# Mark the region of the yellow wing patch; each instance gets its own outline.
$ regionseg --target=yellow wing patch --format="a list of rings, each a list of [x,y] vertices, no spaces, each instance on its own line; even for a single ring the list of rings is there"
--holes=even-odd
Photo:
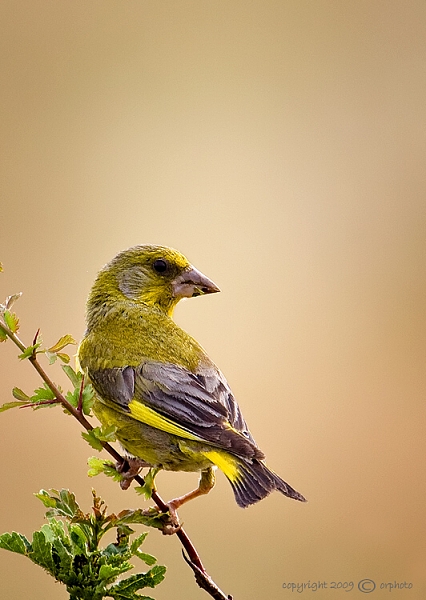
[[[203,442],[204,440],[180,427],[167,418],[163,416],[147,406],[136,400],[132,400],[128,406],[133,417],[145,424],[173,435],[186,439]]]

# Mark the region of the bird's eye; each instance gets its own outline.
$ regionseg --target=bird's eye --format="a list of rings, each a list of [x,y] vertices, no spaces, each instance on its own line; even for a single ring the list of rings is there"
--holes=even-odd
[[[160,273],[164,273],[167,269],[168,266],[166,261],[162,259],[158,259],[153,262],[153,267],[156,272]]]

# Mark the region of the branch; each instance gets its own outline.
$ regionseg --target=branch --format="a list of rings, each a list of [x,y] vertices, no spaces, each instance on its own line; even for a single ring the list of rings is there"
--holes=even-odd
[[[223,593],[208,574],[203,565],[195,547],[184,530],[181,528],[176,533],[176,534],[188,555],[188,558],[182,550],[184,559],[194,572],[195,579],[200,588],[204,589],[210,596],[216,600],[232,600],[232,596],[228,596]],[[93,427],[83,414],[79,407],[76,408],[69,403],[52,380],[51,380],[38,361],[35,349],[28,359],[39,375],[55,395],[55,400],[63,406],[87,431],[91,431]],[[0,326],[3,331],[23,353],[27,348],[18,337],[15,333],[12,332],[6,324],[1,318]],[[170,510],[168,506],[156,491],[152,491],[151,497],[161,512],[166,513]],[[102,442],[104,448],[121,466],[126,460],[108,443]],[[138,475],[134,478],[142,487],[145,483],[144,479]],[[35,346],[39,332],[37,332],[32,345]]]

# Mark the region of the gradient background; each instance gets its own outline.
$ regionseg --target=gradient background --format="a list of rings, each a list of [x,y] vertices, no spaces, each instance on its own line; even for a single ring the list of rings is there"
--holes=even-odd
[[[237,600],[291,598],[282,582],[344,581],[411,582],[414,589],[393,591],[392,598],[422,599],[426,597],[425,455],[426,237],[426,3],[422,0],[293,1],[154,0],[2,0],[0,9],[1,81],[1,258],[6,268],[0,279],[2,297],[21,290],[24,294],[18,305],[22,337],[28,344],[39,326],[49,346],[64,332],[80,339],[84,330],[85,300],[97,270],[122,249],[138,243],[158,243],[176,247],[222,288],[222,294],[181,303],[175,319],[200,341],[227,376],[249,424],[270,465],[310,500],[305,506],[276,494],[244,512],[235,505],[230,486],[221,475],[213,493],[180,510],[186,528],[216,582]],[[0,531],[17,530],[29,535],[43,524],[44,507],[31,495],[41,488],[70,487],[87,510],[93,484],[112,510],[138,506],[142,500],[104,478],[86,479],[86,458],[93,453],[79,437],[79,425],[57,410],[32,412],[14,410],[0,415],[2,471]],[[178,541],[151,531],[144,548],[169,567],[166,581],[151,593],[156,599],[193,600],[207,598],[182,560]],[[1,551],[1,598],[66,599],[66,591],[26,559]],[[28,364],[20,363],[10,342],[1,346],[1,402],[7,402],[14,384],[30,392],[39,382]],[[163,474],[158,477],[159,490],[166,499],[192,488],[196,474]],[[318,599],[364,597],[356,588],[351,594],[333,590],[301,594]],[[377,589],[372,598],[387,598],[390,592]],[[57,369],[53,377],[65,384]]]

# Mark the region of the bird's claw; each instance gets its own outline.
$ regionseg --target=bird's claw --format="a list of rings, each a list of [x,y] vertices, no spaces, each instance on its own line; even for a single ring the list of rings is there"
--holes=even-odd
[[[146,462],[142,460],[135,457],[126,457],[124,462],[116,462],[116,470],[121,474],[122,478],[120,484],[121,489],[126,490],[130,487],[131,483],[135,476],[137,476],[142,468],[149,466]]]
[[[165,504],[168,508],[168,513],[160,511],[158,508],[156,510],[161,514],[162,520],[162,527],[160,527],[161,532],[165,535],[172,535],[176,533],[181,529],[182,525],[179,519],[176,508],[173,506],[173,502]]]

